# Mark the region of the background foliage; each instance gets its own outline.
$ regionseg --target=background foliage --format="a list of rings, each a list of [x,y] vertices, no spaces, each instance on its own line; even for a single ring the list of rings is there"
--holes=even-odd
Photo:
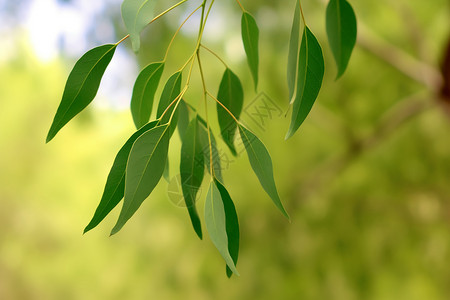
[[[0,91],[0,298],[5,299],[179,299],[275,299],[448,299],[450,295],[450,231],[449,227],[450,125],[443,101],[438,99],[439,78],[436,74],[448,39],[450,24],[448,1],[352,1],[361,29],[358,43],[345,75],[335,84],[336,71],[330,49],[323,45],[326,64],[324,86],[310,115],[296,136],[283,143],[289,119],[275,115],[261,128],[253,127],[271,151],[279,192],[293,221],[291,225],[275,210],[254,176],[242,176],[251,168],[243,154],[222,172],[239,211],[242,238],[239,269],[241,277],[228,280],[223,274],[223,263],[210,241],[199,242],[191,228],[187,214],[168,199],[166,184],[160,185],[122,233],[112,238],[106,237],[117,216],[117,211],[94,231],[84,236],[82,232],[96,206],[115,153],[134,129],[131,115],[116,98],[102,93],[95,105],[76,118],[52,144],[44,145],[45,134],[61,95],[65,79],[78,54],[70,51],[67,40],[61,43],[62,52],[58,58],[43,61],[34,51],[23,18],[33,1],[0,2],[1,26],[2,33],[0,69],[1,86]],[[294,2],[268,1],[247,1],[246,7],[260,23],[261,67],[259,86],[283,111],[288,106],[285,73],[290,23]],[[239,7],[230,1],[217,8],[212,32],[204,38],[225,56],[241,78],[246,92],[244,107],[255,99],[251,75],[247,68],[239,33],[240,20]],[[183,9],[144,31],[143,48],[138,57],[142,65],[161,56],[182,13]],[[324,3],[320,1],[303,1],[307,21],[321,43],[326,40]],[[124,36],[117,3],[106,1],[97,20],[107,20],[119,37]],[[183,60],[197,27],[192,32],[186,31],[172,51],[172,62]],[[216,63],[212,57],[205,71],[211,86],[218,85],[220,74],[214,68]],[[116,41],[114,37],[88,32],[85,44]],[[178,161],[180,145],[171,148],[170,161]],[[85,1],[61,1],[67,9]],[[200,95],[200,83],[192,93]],[[128,103],[131,92],[120,101]],[[100,90],[114,89],[101,84]],[[223,152],[227,153],[226,145],[220,142]],[[202,191],[202,200],[206,195],[206,185]]]

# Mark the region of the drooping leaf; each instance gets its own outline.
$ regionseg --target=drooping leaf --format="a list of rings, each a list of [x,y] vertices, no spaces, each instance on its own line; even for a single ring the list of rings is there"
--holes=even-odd
[[[227,265],[231,270],[234,273],[239,276],[238,270],[237,271],[233,260],[229,253],[228,246],[228,241],[226,223],[226,215],[224,205],[221,194],[214,181],[211,181],[208,192],[206,197],[205,206],[205,221],[206,227],[210,236],[211,240],[220,253],[224,259]]]
[[[160,62],[161,63],[153,63],[149,65],[141,71],[136,80],[133,90],[131,101],[131,111],[134,122],[137,128],[139,128],[146,124],[149,120],[153,107],[154,97],[160,81],[160,79],[164,69],[164,63]]]
[[[152,19],[154,15],[154,10],[156,2],[155,0],[124,0],[121,7],[121,11],[123,20],[131,39],[132,43],[132,47],[134,52],[138,52],[140,45],[140,33],[144,28]]]
[[[330,0],[327,7],[326,14],[326,27],[329,43],[338,68],[338,72],[336,78],[337,79],[343,74],[346,69],[354,47],[356,42],[357,34],[357,26],[356,17],[352,7],[346,0]]]
[[[182,189],[183,194],[190,218],[195,231],[201,240],[202,238],[202,232],[200,219],[196,207],[196,197],[202,183],[204,174],[204,156],[199,133],[200,129],[198,128],[200,125],[197,118],[194,118],[190,123],[184,136],[181,150],[180,169],[180,173]]]
[[[245,51],[247,56],[247,60],[254,80],[255,88],[257,90],[258,81],[259,59],[259,30],[256,22],[252,15],[247,12],[243,12],[241,23],[242,38],[244,46]]]
[[[283,214],[289,219],[289,217],[279,197],[277,189],[274,181],[272,160],[269,153],[263,143],[250,131],[241,125],[239,125],[238,128],[249,159],[249,161],[253,170],[257,176],[263,188],[271,198],[274,203]]]
[[[163,178],[165,179],[167,183],[170,183],[170,168],[169,159],[167,158],[163,174]]]
[[[190,121],[189,120],[189,109],[186,103],[182,98],[178,107],[178,130],[181,141],[182,140],[187,130]]]
[[[289,100],[293,102],[294,90],[295,92],[296,83],[298,68],[299,44],[300,38],[300,14],[299,1],[296,1],[296,5],[295,9],[293,22],[291,31],[289,47],[288,63],[287,70],[287,79],[289,94]]]
[[[54,138],[61,128],[65,125],[74,117],[90,104],[96,95],[103,75],[113,56],[117,45],[113,44],[109,44],[100,46],[90,50],[79,59],[72,70],[67,80],[61,102],[58,108],[47,137],[46,141],[47,143]]]
[[[228,249],[231,256],[235,265],[237,265],[237,263],[239,252],[239,241],[240,237],[238,216],[237,215],[235,206],[228,192],[224,186],[220,182],[216,180],[215,183],[220,193],[223,203],[225,212],[226,224],[226,229],[228,241]],[[231,270],[227,265],[226,270],[227,276],[231,278],[232,272]]]
[[[199,136],[203,151],[205,167],[210,174],[211,170],[211,157],[212,159],[212,163],[213,167],[214,177],[218,179],[222,183],[224,183],[222,175],[221,157],[217,147],[216,141],[212,131],[210,130],[211,147],[210,148],[208,134],[206,122],[198,116],[199,121],[201,125],[198,129],[199,129]]]
[[[169,78],[165,85],[159,101],[157,112],[157,118],[160,118],[168,107],[169,107],[176,98],[180,96],[182,76],[182,72],[176,72]],[[165,124],[169,121],[172,113],[175,108],[175,105],[172,105],[167,111],[164,115],[161,121],[161,124]],[[172,122],[170,126],[170,136],[176,128],[177,124],[178,114],[178,108],[174,115]]]
[[[162,125],[149,130],[140,136],[134,143],[130,153],[126,169],[125,184],[125,193],[123,206],[117,222],[110,235],[112,235],[118,232],[137,210],[143,202],[151,193],[162,177],[166,163],[169,143],[169,137],[167,125]]]
[[[317,40],[306,25],[303,32],[302,40],[299,52],[298,67],[296,82],[293,98],[293,110],[291,124],[285,139],[287,139],[293,135],[301,125],[311,110],[320,90],[322,83],[324,72],[324,62],[321,48]]]
[[[226,69],[223,75],[219,88],[217,99],[239,120],[243,105],[244,97],[242,85],[239,79],[230,69]],[[236,150],[234,144],[234,140],[237,126],[236,122],[230,114],[219,104],[217,104],[217,109],[218,119],[221,130],[221,134],[225,142],[233,155],[236,155]]]
[[[109,173],[102,197],[92,219],[83,231],[85,233],[94,228],[101,222],[122,199],[124,195],[125,183],[125,172],[129,154],[133,145],[137,138],[147,131],[155,127],[157,123],[156,121],[147,124],[133,134],[126,142],[117,154],[112,167]]]

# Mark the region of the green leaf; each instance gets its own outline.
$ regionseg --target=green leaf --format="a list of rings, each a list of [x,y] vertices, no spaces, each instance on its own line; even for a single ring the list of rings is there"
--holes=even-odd
[[[181,90],[182,72],[176,72],[170,77],[166,83],[164,88],[158,105],[157,114],[157,118],[160,118],[164,112],[174,100],[180,96]],[[175,107],[174,103],[167,111],[161,121],[161,124],[166,124],[169,120],[172,113]],[[178,108],[174,115],[172,122],[170,126],[170,136],[176,128],[178,115],[177,116]]]
[[[217,99],[239,120],[243,105],[244,97],[242,85],[239,79],[230,69],[226,69],[223,75],[219,88]],[[218,119],[223,139],[229,148],[233,155],[236,155],[236,150],[234,144],[234,140],[237,126],[236,122],[226,110],[219,104],[217,104],[217,109]]]
[[[180,137],[181,141],[182,140],[187,130],[189,123],[189,109],[186,103],[182,98],[178,107],[178,130]]]
[[[205,221],[206,227],[210,236],[211,240],[220,253],[224,259],[227,265],[231,270],[234,273],[239,276],[239,274],[236,268],[233,260],[229,253],[228,246],[228,241],[226,223],[226,215],[224,205],[221,194],[214,181],[211,181],[209,189],[206,197],[205,206]]]
[[[290,39],[288,59],[287,76],[287,80],[289,92],[289,98],[292,102],[296,84],[298,68],[299,43],[300,39],[300,14],[299,1],[296,1],[296,4],[294,16],[291,32]]]
[[[170,168],[169,159],[167,158],[163,174],[163,178],[165,179],[167,183],[170,183]]]
[[[321,88],[324,72],[324,62],[321,48],[317,40],[307,26],[305,26],[303,33],[301,45],[299,51],[297,76],[295,89],[293,97],[291,101],[293,101],[293,107],[292,118],[289,130],[286,136],[286,140],[295,133],[309,114]]]
[[[206,122],[198,116],[199,121],[201,125],[199,128],[199,133],[200,141],[202,146],[204,157],[204,161],[206,169],[210,174],[210,170],[211,152],[212,156],[214,177],[218,179],[220,182],[224,183],[222,175],[221,157],[218,150],[215,138],[212,131],[210,129],[211,148],[209,144],[209,140]]]
[[[327,7],[326,14],[326,27],[329,43],[338,68],[338,72],[336,78],[337,79],[344,73],[346,69],[356,42],[357,34],[357,26],[356,17],[352,7],[346,0],[330,0]]]
[[[196,197],[202,183],[204,174],[204,157],[202,144],[200,140],[199,129],[200,125],[197,118],[194,118],[189,124],[187,131],[183,139],[181,150],[180,171],[182,190],[188,212],[195,231],[201,240],[202,238],[202,232],[200,219],[196,207]]]
[[[83,231],[85,233],[94,228],[102,221],[121,200],[124,196],[125,182],[125,174],[128,158],[134,142],[144,133],[156,126],[157,121],[149,123],[134,133],[126,142],[117,154],[112,167],[109,173],[102,197],[92,219]]]
[[[124,0],[121,7],[121,11],[123,20],[131,39],[133,51],[138,52],[140,45],[140,34],[146,25],[147,26],[152,19],[154,15],[154,10],[156,2],[155,0]]]
[[[137,78],[134,86],[133,91],[131,102],[131,111],[134,122],[137,128],[139,128],[146,124],[149,120],[152,110],[154,99],[155,94],[159,84],[161,76],[163,72],[164,68],[164,63],[154,63],[149,65],[141,71]]]
[[[103,75],[113,56],[116,48],[115,44],[108,44],[91,49],[78,60],[68,78],[64,91],[61,102],[58,108],[46,140],[47,143],[54,138],[58,131],[74,117],[90,104],[96,95]]]
[[[256,22],[252,15],[247,12],[243,12],[241,23],[242,38],[244,46],[245,51],[247,56],[247,60],[254,80],[255,88],[257,90],[258,80],[259,58],[259,30]]]
[[[162,177],[166,163],[168,152],[169,141],[168,126],[162,125],[149,130],[140,136],[134,143],[130,153],[126,169],[125,184],[125,193],[123,206],[117,222],[110,235],[112,235],[118,232],[137,210],[145,199],[149,196]]]
[[[238,218],[234,204],[228,192],[224,186],[220,182],[216,180],[215,183],[220,193],[223,203],[225,212],[226,224],[226,230],[228,241],[228,250],[236,266],[238,258],[239,250],[239,241],[240,237],[239,228],[239,223]],[[232,271],[227,265],[226,270],[227,276],[231,278]]]
[[[263,143],[251,132],[241,125],[239,126],[240,135],[248,155],[249,161],[253,170],[257,176],[263,188],[271,198],[274,203],[283,214],[289,219],[289,217],[279,197],[277,189],[274,181],[272,160],[269,153]]]

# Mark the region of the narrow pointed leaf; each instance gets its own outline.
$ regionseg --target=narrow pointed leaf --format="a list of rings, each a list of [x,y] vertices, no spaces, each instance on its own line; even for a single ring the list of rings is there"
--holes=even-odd
[[[230,69],[226,69],[223,75],[219,88],[217,99],[238,119],[239,119],[242,110],[244,98],[243,89],[242,85],[239,79]],[[237,126],[236,122],[230,114],[219,104],[217,104],[217,109],[218,119],[221,130],[221,134],[225,142],[233,155],[236,155],[236,150],[234,144],[234,142]]]
[[[182,140],[187,130],[190,121],[189,120],[189,111],[188,107],[186,103],[182,98],[180,102],[178,109],[178,130],[181,141]]]
[[[61,102],[58,108],[47,137],[46,142],[49,143],[59,131],[65,125],[74,117],[90,104],[96,95],[103,75],[113,56],[116,48],[115,44],[108,44],[91,49],[78,60],[71,72],[66,83]]]
[[[117,222],[115,226],[112,230],[111,235],[117,233],[138,209],[143,202],[151,193],[162,177],[166,163],[169,143],[169,138],[167,125],[162,125],[149,130],[140,136],[134,143],[130,153],[126,168],[124,201],[122,209]]]
[[[216,182],[211,181],[209,189],[206,197],[205,206],[205,223],[211,240],[220,253],[224,259],[227,265],[231,270],[234,273],[239,276],[239,274],[236,268],[233,260],[229,253],[228,246],[228,241],[226,223],[226,215],[223,201],[220,192],[215,183]]]
[[[242,16],[241,23],[242,38],[244,46],[245,51],[247,56],[247,60],[254,80],[255,89],[257,89],[258,83],[259,57],[259,30],[256,22],[252,15],[245,11]]]
[[[164,69],[164,63],[154,63],[149,65],[141,71],[137,78],[134,86],[133,91],[131,102],[131,111],[134,123],[137,128],[139,128],[146,124],[149,120],[152,110],[154,99],[154,97],[160,81],[160,79]]]
[[[200,125],[196,117],[190,123],[185,134],[181,148],[180,171],[182,190],[188,212],[195,231],[201,240],[202,238],[201,222],[196,207],[196,202],[197,194],[203,181],[204,171],[204,156],[199,134],[199,127]]]
[[[169,159],[167,158],[163,174],[163,178],[165,179],[167,183],[170,183],[170,168]]]
[[[285,139],[287,139],[292,136],[299,128],[311,110],[320,90],[322,83],[324,72],[324,62],[321,48],[317,40],[308,27],[305,26],[303,33],[298,62],[298,67],[296,83],[293,99],[293,108],[291,124]]]
[[[155,127],[158,122],[151,122],[143,127],[132,135],[126,142],[117,154],[112,167],[109,173],[102,197],[92,219],[83,231],[85,233],[94,228],[101,222],[122,199],[124,197],[125,181],[125,172],[129,154],[133,145],[137,138],[147,131]]]
[[[330,0],[327,7],[326,14],[326,27],[329,43],[338,68],[338,72],[336,78],[337,79],[344,73],[346,69],[356,42],[357,34],[357,26],[356,17],[352,7],[346,0]]]
[[[157,114],[157,118],[161,117],[164,112],[175,99],[180,96],[182,76],[182,72],[176,72],[169,78],[165,85],[158,105]],[[164,124],[168,122],[173,111],[176,105],[172,105],[167,111],[161,121],[161,124]],[[170,134],[172,135],[177,126],[178,114],[177,116],[178,108],[174,115],[170,128]]]
[[[223,203],[225,212],[226,224],[226,229],[228,241],[228,249],[231,256],[236,267],[239,253],[239,241],[240,237],[239,228],[239,223],[237,214],[235,206],[228,192],[224,186],[220,182],[216,180],[215,183],[220,193]],[[227,265],[226,272],[228,277],[231,277],[232,271]]]
[[[300,40],[300,16],[299,1],[296,1],[296,5],[295,9],[293,22],[291,31],[289,49],[288,61],[287,72],[287,79],[289,94],[289,101],[293,100],[294,92],[296,87],[296,83],[298,68],[299,44]]]
[[[210,129],[211,148],[209,144],[209,138],[206,123],[202,118],[198,117],[201,126],[199,126],[199,134],[201,145],[203,150],[205,167],[210,174],[211,166],[210,168],[211,162],[211,152],[212,154],[212,160],[214,176],[216,178],[222,183],[224,183],[222,175],[221,157],[217,147],[216,141],[212,131]]]
[[[154,15],[154,10],[156,2],[155,0],[124,0],[121,7],[121,11],[123,20],[131,39],[132,43],[132,47],[135,52],[138,52],[140,45],[140,34],[144,27],[149,24],[152,19]]]
[[[274,181],[272,160],[269,153],[263,143],[251,132],[244,127],[240,125],[239,126],[240,135],[248,155],[249,161],[253,170],[257,176],[263,188],[271,198],[274,203],[283,214],[289,219],[289,217],[279,197],[277,189]]]

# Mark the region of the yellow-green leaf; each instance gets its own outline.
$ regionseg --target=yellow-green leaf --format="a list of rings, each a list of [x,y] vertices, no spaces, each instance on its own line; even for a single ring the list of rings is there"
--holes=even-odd
[[[219,189],[218,189],[215,181],[211,181],[208,192],[206,197],[205,206],[205,223],[211,240],[220,253],[224,259],[227,265],[233,273],[239,276],[239,274],[236,269],[235,264],[229,252],[228,247],[228,239],[226,225],[226,215],[223,201]]]
[[[223,203],[225,212],[226,226],[226,230],[228,241],[228,250],[236,266],[238,258],[239,252],[239,241],[240,237],[239,228],[239,223],[237,214],[235,206],[228,192],[224,186],[217,180],[214,181],[220,193]],[[227,265],[226,272],[228,277],[231,277],[232,271]]]
[[[91,49],[78,60],[71,72],[66,83],[61,102],[58,108],[47,137],[46,141],[47,143],[54,138],[61,128],[65,125],[74,117],[90,104],[96,95],[103,75],[113,56],[116,48],[115,44],[108,44]]]

